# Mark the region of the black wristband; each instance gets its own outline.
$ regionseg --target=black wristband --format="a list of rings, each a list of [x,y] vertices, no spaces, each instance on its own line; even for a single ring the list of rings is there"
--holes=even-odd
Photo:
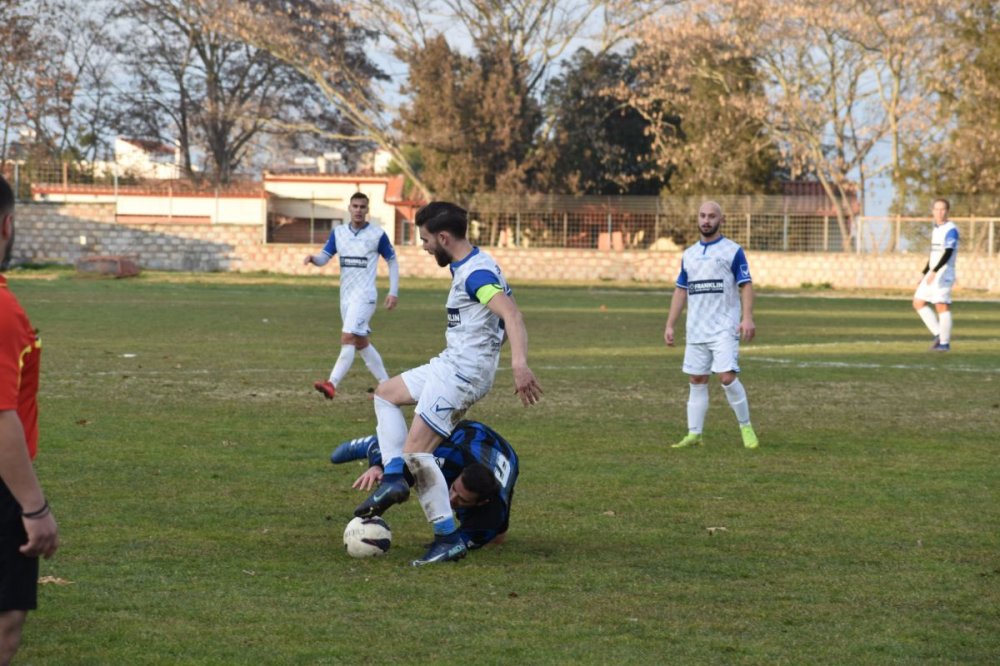
[[[31,512],[22,512],[22,517],[28,519],[39,519],[47,515],[50,511],[50,506],[46,500],[41,508],[35,511]]]

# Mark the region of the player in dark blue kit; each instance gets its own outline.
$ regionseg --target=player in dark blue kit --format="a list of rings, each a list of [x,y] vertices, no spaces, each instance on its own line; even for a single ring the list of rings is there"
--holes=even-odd
[[[509,516],[515,483],[518,475],[518,458],[512,446],[500,435],[482,423],[465,420],[460,422],[450,436],[439,444],[432,454],[441,469],[450,490],[450,502],[459,523],[459,531],[468,549],[477,549],[490,543],[497,544],[504,542],[509,524]],[[354,482],[353,487],[364,491],[376,487],[382,476],[382,460],[377,438],[374,435],[345,442],[336,448],[330,459],[336,464],[367,458],[370,468]],[[407,469],[406,480],[412,484],[413,480]]]

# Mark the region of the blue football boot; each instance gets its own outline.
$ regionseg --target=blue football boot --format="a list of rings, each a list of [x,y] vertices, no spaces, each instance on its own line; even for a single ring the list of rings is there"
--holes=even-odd
[[[339,464],[361,459],[367,458],[370,450],[377,442],[377,438],[374,434],[367,437],[355,439],[341,443],[331,454],[330,459],[333,464]]]
[[[372,493],[369,497],[354,510],[354,516],[365,518],[382,515],[392,505],[404,502],[408,499],[410,492],[409,487],[403,475],[399,473],[395,478],[383,477],[382,483]]]
[[[468,551],[460,533],[456,531],[449,535],[437,535],[425,554],[422,558],[411,562],[411,566],[417,567],[437,563],[457,561],[465,557]]]

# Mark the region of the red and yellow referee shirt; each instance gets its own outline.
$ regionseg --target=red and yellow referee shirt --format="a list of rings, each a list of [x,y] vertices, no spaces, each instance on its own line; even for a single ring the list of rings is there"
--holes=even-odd
[[[39,382],[41,343],[26,314],[8,287],[6,278],[0,274],[0,410],[16,410],[24,430],[30,457],[34,459],[37,452],[38,426],[37,394]]]

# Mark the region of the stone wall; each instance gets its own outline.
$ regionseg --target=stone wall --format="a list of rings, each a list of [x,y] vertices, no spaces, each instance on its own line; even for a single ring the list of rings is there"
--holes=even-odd
[[[264,243],[264,230],[254,225],[168,224],[116,224],[113,204],[18,204],[15,260],[73,264],[82,257],[96,255],[125,255],[134,258],[142,268],[154,270],[269,272],[288,274],[316,274],[317,268],[301,264],[305,254],[318,251],[318,246]],[[927,260],[920,254],[883,254],[750,252],[749,257],[754,283],[762,287],[785,288],[826,284],[843,289],[913,289]],[[491,248],[491,252],[513,283],[547,282],[618,281],[649,283],[673,283],[679,271],[680,253],[642,250],[610,252],[584,249]],[[1000,293],[1000,256],[959,254],[957,291]],[[448,273],[417,246],[397,247],[402,277],[446,278]],[[334,264],[321,270],[333,276],[339,269]],[[380,262],[379,274],[386,275],[385,262]]]

